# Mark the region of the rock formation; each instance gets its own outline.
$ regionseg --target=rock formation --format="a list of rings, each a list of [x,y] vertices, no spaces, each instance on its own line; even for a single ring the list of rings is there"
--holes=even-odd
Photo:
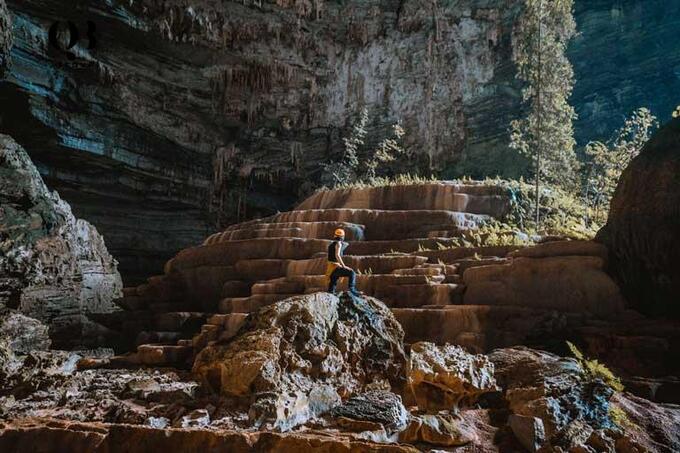
[[[475,403],[480,395],[497,390],[494,377],[494,367],[484,355],[471,355],[458,346],[447,345],[439,347],[429,342],[420,342],[411,345],[408,372],[408,387],[411,391],[420,410],[436,414],[442,410],[456,411],[461,407],[470,407]]]
[[[389,307],[404,328],[407,342],[452,342],[482,353],[493,348],[543,340],[587,323],[586,318],[621,316],[625,308],[618,288],[603,270],[607,252],[601,244],[584,241],[558,241],[527,248],[516,246],[457,247],[455,241],[462,234],[473,232],[495,218],[504,218],[509,209],[508,195],[496,185],[436,183],[321,192],[302,202],[295,210],[232,226],[207,238],[202,245],[183,250],[165,264],[165,275],[151,277],[145,285],[125,289],[125,295],[118,303],[130,313],[125,320],[118,318],[116,327],[132,340],[138,334],[137,344],[179,340],[185,358],[222,335],[231,335],[250,312],[294,295],[325,290],[325,252],[334,229],[339,225],[346,228],[350,242],[345,261],[358,271],[358,288],[370,296],[379,298]],[[185,321],[215,314],[195,338]]]
[[[608,246],[612,258],[611,269],[617,277],[634,307],[646,314],[680,316],[680,304],[677,299],[680,292],[680,267],[677,262],[680,251],[678,236],[680,229],[680,119],[675,119],[657,132],[623,173],[611,203],[610,213],[607,224],[598,235],[598,239]]]
[[[574,12],[579,33],[572,41],[567,55],[574,68],[576,82],[570,102],[575,108],[579,118],[575,125],[576,139],[581,145],[593,140],[607,140],[613,132],[622,126],[624,121],[636,108],[647,107],[660,119],[668,118],[678,104],[677,93],[680,89],[680,80],[673,71],[680,63],[680,48],[677,44],[676,31],[680,23],[680,4],[666,2],[662,0],[576,0]],[[645,25],[647,33],[639,33],[641,24]]]
[[[3,77],[5,71],[9,65],[10,59],[10,52],[13,44],[12,25],[11,17],[4,0],[0,0],[0,77]]]
[[[103,239],[92,225],[74,217],[68,204],[46,187],[25,151],[8,136],[0,135],[0,260],[0,310],[15,309],[28,316],[36,318],[48,325],[55,346],[66,347],[87,344],[94,344],[107,334],[106,329],[88,319],[88,314],[112,312],[118,310],[112,301],[121,295],[122,283],[116,268],[116,262],[107,251]]]
[[[195,359],[193,375],[169,370],[92,368],[96,364],[115,364],[105,351],[59,352],[32,352],[17,357],[24,365],[12,368],[0,391],[0,446],[1,451],[54,451],[55,445],[75,451],[193,451],[218,447],[237,452],[254,450],[266,452],[310,451],[409,452],[439,450],[464,451],[540,451],[548,453],[592,451],[596,452],[671,451],[679,444],[676,433],[680,422],[677,407],[656,404],[614,391],[603,379],[587,374],[577,361],[522,347],[496,350],[489,355],[472,355],[453,345],[414,344],[407,353],[398,323],[386,307],[375,299],[319,293],[293,297],[256,311],[233,337],[208,344]],[[667,428],[668,432],[649,428],[652,420]]]
[[[510,154],[503,152],[507,125],[520,100],[511,59],[512,24],[519,2],[515,0],[502,5],[468,0],[454,5],[424,5],[419,1],[391,2],[258,1],[232,2],[193,1],[191,8],[180,2],[127,1],[66,3],[53,0],[8,0],[14,21],[14,64],[0,91],[13,106],[13,118],[3,118],[2,131],[15,137],[52,176],[49,182],[73,207],[77,215],[89,219],[105,235],[127,281],[133,284],[180,249],[196,243],[216,224],[288,209],[318,176],[319,163],[335,156],[342,146],[342,136],[364,106],[369,108],[371,137],[388,135],[391,125],[399,121],[406,130],[415,166],[443,168],[466,152],[475,155],[497,155],[497,170],[519,167]],[[80,42],[71,49],[57,48],[48,41],[48,31],[59,19],[65,31],[69,20],[79,29]],[[72,162],[80,157],[86,158],[88,172],[75,172]]]
[[[341,398],[360,393],[368,389],[400,389],[403,385],[406,362],[403,346],[403,331],[389,310],[380,301],[346,296],[340,299],[324,292],[312,295],[292,298],[265,308],[254,315],[242,329],[245,333],[233,340],[209,345],[198,354],[192,370],[212,388],[225,395],[258,398],[251,406],[250,415],[257,426],[268,424],[273,428],[288,430],[338,405]]]

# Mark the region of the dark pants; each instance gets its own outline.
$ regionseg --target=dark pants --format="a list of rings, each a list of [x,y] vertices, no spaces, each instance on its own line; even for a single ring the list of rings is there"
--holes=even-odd
[[[348,289],[352,292],[356,292],[355,284],[356,280],[356,274],[353,270],[337,267],[331,274],[329,283],[328,292],[335,292],[337,284],[339,278],[344,277],[349,277]]]

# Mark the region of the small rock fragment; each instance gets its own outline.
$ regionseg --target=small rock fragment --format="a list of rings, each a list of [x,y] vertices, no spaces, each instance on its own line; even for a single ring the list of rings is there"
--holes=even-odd
[[[508,417],[508,423],[513,433],[522,446],[530,452],[533,453],[537,451],[546,441],[544,425],[541,419],[535,417],[513,414]]]

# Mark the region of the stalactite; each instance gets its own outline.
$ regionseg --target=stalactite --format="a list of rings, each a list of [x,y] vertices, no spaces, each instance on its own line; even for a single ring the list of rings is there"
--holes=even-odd
[[[290,143],[290,159],[292,167],[296,173],[300,173],[302,165],[302,160],[303,154],[302,147],[302,143],[295,141]]]

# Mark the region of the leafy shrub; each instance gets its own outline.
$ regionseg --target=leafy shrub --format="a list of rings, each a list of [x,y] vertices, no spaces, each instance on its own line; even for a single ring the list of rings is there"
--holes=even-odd
[[[369,117],[368,109],[364,107],[357,122],[353,125],[351,134],[343,139],[344,149],[340,159],[322,165],[324,172],[321,181],[335,189],[347,185],[369,183],[376,178],[379,171],[383,165],[394,161],[406,153],[402,145],[402,140],[406,133],[399,123],[391,125],[391,136],[383,138],[375,148],[366,145],[367,140]]]
[[[595,359],[587,359],[584,355],[573,343],[567,341],[567,344],[570,350],[581,366],[588,377],[594,379],[599,379],[614,390],[620,392],[624,390],[624,387],[619,378],[614,375],[606,366]]]
[[[616,405],[610,403],[609,410],[609,416],[613,422],[620,428],[624,429],[628,427],[632,427],[636,425],[628,418],[626,413],[623,409]]]
[[[623,125],[608,142],[604,143],[599,141],[591,142],[585,147],[585,153],[588,160],[585,166],[583,180],[585,202],[593,214],[593,219],[598,222],[606,221],[610,202],[622,173],[634,157],[638,155],[644,145],[649,139],[652,133],[658,126],[657,118],[646,108],[639,108],[625,121]]]

